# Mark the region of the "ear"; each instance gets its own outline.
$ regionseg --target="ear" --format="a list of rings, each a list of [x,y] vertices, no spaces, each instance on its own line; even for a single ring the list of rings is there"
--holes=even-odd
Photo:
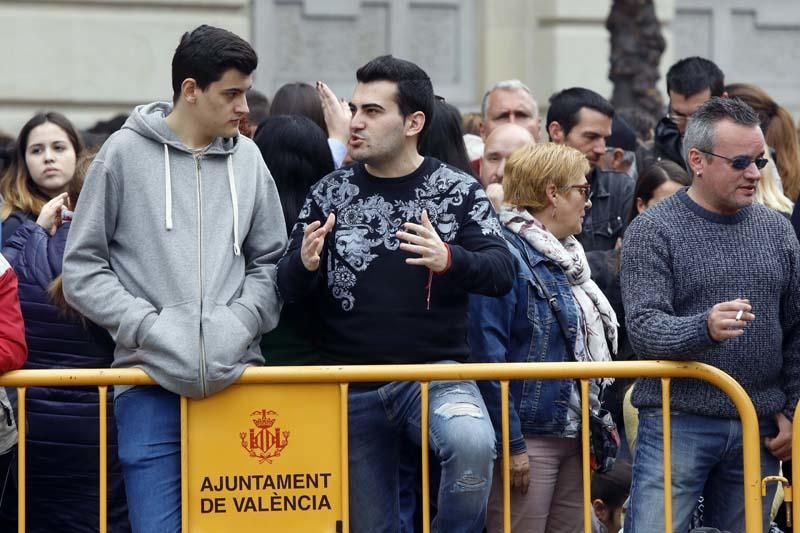
[[[637,197],[636,200],[636,208],[638,213],[640,214],[645,211],[646,207],[646,205],[644,201],[643,201],[641,197]]]
[[[562,143],[565,137],[563,129],[559,123],[555,121],[553,121],[547,125],[547,129],[551,142]]]
[[[698,176],[698,171],[701,175],[707,163],[706,156],[701,152],[695,148],[691,148],[688,153],[688,164],[692,175],[690,177],[693,179]]]
[[[485,121],[482,119],[479,126],[479,131],[481,139],[485,142],[486,138],[486,133],[487,135]]]
[[[723,98],[729,98],[729,95],[727,91],[724,91],[721,96]]]
[[[622,162],[625,158],[625,151],[621,148],[614,148],[614,150],[611,154],[611,167],[615,170],[622,170]]]
[[[426,117],[422,111],[416,111],[406,117],[405,124],[405,136],[410,137],[420,134],[426,122]]]
[[[551,184],[546,185],[545,193],[548,203],[548,204],[555,205],[557,201],[558,195],[558,189],[555,184]]]
[[[181,87],[181,95],[184,100],[191,104],[196,103],[198,94],[200,91],[199,87],[195,79],[191,78],[187,78],[182,81]]]
[[[595,514],[601,522],[607,522],[609,518],[608,515],[608,511],[604,502],[600,499],[594,499],[592,502],[592,506]]]

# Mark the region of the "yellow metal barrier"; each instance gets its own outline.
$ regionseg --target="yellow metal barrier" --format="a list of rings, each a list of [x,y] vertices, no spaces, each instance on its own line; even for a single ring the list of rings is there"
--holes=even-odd
[[[567,377],[579,379],[581,386],[583,428],[588,426],[588,379],[605,377],[626,378],[648,377],[661,378],[664,419],[665,531],[671,532],[671,472],[669,386],[671,378],[695,378],[704,380],[718,387],[731,398],[741,417],[743,429],[745,519],[747,533],[760,532],[762,518],[760,488],[760,447],[757,416],[747,393],[733,378],[712,366],[689,362],[637,361],[604,363],[546,363],[406,365],[304,367],[262,367],[246,369],[238,384],[296,384],[339,383],[342,400],[347,398],[348,382],[417,381],[421,382],[423,489],[423,530],[429,532],[428,438],[428,383],[432,381],[453,380],[500,380],[502,401],[503,478],[509,473],[508,382],[514,379],[561,379]],[[25,387],[48,386],[98,386],[100,393],[100,532],[106,532],[106,424],[104,415],[107,409],[104,392],[109,385],[153,385],[153,381],[139,369],[27,370],[10,372],[0,377],[0,386],[17,387],[19,402],[19,531],[25,532]],[[347,402],[342,401],[341,446],[342,485],[347,491]],[[584,498],[589,502],[589,436],[587,431],[582,431]],[[504,531],[510,531],[510,493],[508,479],[504,479]],[[800,423],[793,427],[793,449],[800,451]],[[590,507],[587,503],[584,507],[585,531],[591,532]],[[348,505],[341,506],[344,531],[348,531],[349,517]],[[182,435],[186,434],[186,400],[183,400],[181,423]],[[186,450],[182,449],[182,476],[186,476]],[[800,461],[793,461],[795,479],[800,473]],[[184,486],[182,492],[184,506],[188,497],[188,488]],[[799,515],[798,502],[794,502],[795,517]],[[343,502],[349,501],[344,492]]]
[[[793,417],[792,438],[792,459],[791,463],[792,483],[795,484],[800,483],[800,403],[798,403]],[[793,517],[796,521],[800,516],[800,497],[795,497],[794,492],[790,486],[789,490],[791,507],[790,508],[787,504],[787,511],[791,508]]]

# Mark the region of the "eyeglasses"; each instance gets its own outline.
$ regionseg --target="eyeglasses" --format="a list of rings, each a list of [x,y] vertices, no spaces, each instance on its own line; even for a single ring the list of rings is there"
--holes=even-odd
[[[589,200],[591,192],[591,186],[588,184],[583,184],[581,185],[573,185],[566,187],[569,189],[578,189],[583,195],[585,200]]]
[[[762,157],[758,158],[752,158],[746,155],[741,155],[731,158],[707,151],[697,149],[702,153],[724,159],[730,162],[732,167],[737,170],[744,170],[754,163],[759,170],[763,169],[768,163],[768,159]]]
[[[687,124],[692,115],[677,114],[673,112],[671,112],[666,115],[669,120],[670,120],[677,125]]]

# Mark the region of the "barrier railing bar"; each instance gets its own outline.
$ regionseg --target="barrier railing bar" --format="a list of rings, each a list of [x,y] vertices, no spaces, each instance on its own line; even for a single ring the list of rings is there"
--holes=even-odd
[[[340,459],[341,463],[341,490],[342,512],[342,532],[349,532],[349,463],[348,459],[349,455],[348,424],[349,424],[348,413],[349,383],[340,383],[340,443],[342,451]]]
[[[17,426],[19,438],[18,439],[18,533],[25,533],[26,529],[26,436],[27,432],[26,421],[26,387],[22,386],[17,388],[18,407]]]
[[[107,399],[108,387],[104,385],[98,386],[99,402],[99,470],[98,474],[99,478],[99,533],[107,533]]]
[[[797,488],[800,487],[800,457],[791,461],[791,471],[792,477],[791,481],[792,489],[792,515],[793,523],[800,519],[800,489]],[[800,401],[794,410],[792,433],[792,455],[794,456],[800,449]]]
[[[661,378],[662,404],[662,424],[663,430],[662,434],[663,444],[664,500],[664,523],[665,533],[669,533],[673,532],[672,523],[673,516],[672,509],[671,448],[671,427],[670,382],[669,378]]]
[[[503,491],[503,533],[511,533],[511,528],[510,507],[511,503],[510,476],[510,439],[509,416],[509,380],[502,380],[500,384],[501,410],[502,456],[502,463],[501,476]]]
[[[430,533],[430,507],[429,464],[429,383],[425,381],[419,381],[420,391],[421,427],[421,456],[422,479],[422,523],[423,533]]]
[[[564,365],[560,363],[518,363],[503,365],[488,363],[469,364],[352,366],[284,367],[255,367],[246,369],[237,383],[242,384],[275,383],[296,384],[363,382],[386,380],[401,381],[498,380],[523,379],[560,379],[564,377]],[[701,363],[673,361],[635,361],[622,364],[615,362],[573,363],[569,365],[570,377],[581,380],[606,377],[624,378],[653,377],[690,378],[701,379],[719,388],[729,396],[737,409],[743,425],[744,495],[746,530],[754,532],[760,530],[762,518],[760,487],[760,446],[757,415],[746,392],[734,379],[718,369]],[[20,472],[19,491],[19,531],[25,531],[25,408],[25,388],[39,386],[57,386],[141,385],[156,384],[140,369],[76,369],[68,371],[54,370],[20,370],[9,372],[0,377],[0,386],[18,387],[20,394],[18,424],[21,436],[18,447]],[[184,424],[182,419],[182,461],[186,452]],[[343,506],[343,516],[347,517],[348,507],[346,497]],[[188,502],[188,494],[183,494],[185,506]]]
[[[581,442],[583,499],[584,503],[583,507],[584,533],[591,533],[591,518],[592,506],[585,503],[591,501],[590,456],[590,448],[589,444],[590,436],[589,407],[589,381],[586,379],[580,379],[581,397]]]
[[[180,405],[181,451],[180,450],[181,463],[181,498],[182,502],[181,507],[181,517],[182,531],[186,532],[190,531],[189,513],[185,511],[189,508],[189,484],[184,481],[189,479],[188,466],[188,451],[189,447],[188,436],[188,399],[181,396]]]

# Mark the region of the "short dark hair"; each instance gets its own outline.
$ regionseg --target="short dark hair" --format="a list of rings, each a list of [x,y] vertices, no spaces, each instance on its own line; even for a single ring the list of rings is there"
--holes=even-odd
[[[709,152],[714,150],[716,139],[716,126],[725,119],[742,126],[760,127],[760,120],[755,111],[747,104],[737,98],[730,98],[712,97],[701,105],[690,117],[683,141],[683,156],[688,165],[688,153],[690,149],[695,148],[701,151]],[[714,156],[706,155],[705,157],[709,160]]]
[[[471,175],[474,174],[466,149],[463,137],[462,119],[460,111],[456,107],[437,97],[434,109],[433,117],[429,120],[429,127],[421,136],[419,142],[419,151],[420,155],[433,157],[443,162],[453,166]]]
[[[652,199],[655,191],[663,184],[669,181],[675,182],[685,186],[691,185],[691,178],[687,171],[680,165],[668,159],[663,159],[650,165],[644,172],[640,174],[636,182],[633,195],[634,200],[632,203],[628,218],[629,223],[633,221],[638,215],[638,211],[636,199],[641,198],[643,202],[647,203]]]
[[[246,97],[249,109],[248,118],[250,124],[257,125],[269,116],[270,104],[269,98],[266,95],[259,91],[251,88],[246,92]]]
[[[613,510],[622,506],[630,493],[632,474],[632,469],[630,463],[624,461],[618,460],[610,471],[603,473],[593,473],[591,479],[591,500],[601,499],[609,510]]]
[[[385,54],[370,61],[357,70],[356,77],[359,83],[368,83],[376,81],[388,81],[397,83],[397,93],[396,100],[401,116],[404,118],[415,112],[420,111],[424,114],[426,119],[422,132],[426,130],[432,118],[434,110],[434,97],[432,83],[426,72],[414,63]]]
[[[613,119],[614,114],[614,108],[608,100],[599,94],[589,89],[578,87],[573,87],[561,91],[551,96],[549,100],[550,106],[548,110],[546,128],[553,122],[557,122],[564,131],[564,135],[568,135],[572,128],[577,124],[579,119],[578,115],[581,108],[588,108],[599,112]]]
[[[316,89],[307,83],[299,82],[287,83],[280,87],[273,97],[270,109],[270,116],[286,115],[291,114],[299,114],[308,117],[328,134],[327,128],[322,107],[322,103],[317,93]]]
[[[254,139],[274,179],[279,196],[287,231],[291,231],[298,217],[310,188],[321,178],[334,170],[334,164],[325,134],[319,126],[306,116],[294,114],[269,117],[259,124]]]
[[[724,91],[724,74],[714,62],[701,57],[693,56],[681,60],[671,66],[666,77],[667,93],[671,91],[688,97],[709,89],[711,96],[721,96]]]
[[[194,79],[200,89],[204,91],[210,84],[220,80],[225,72],[233,68],[247,76],[256,69],[258,61],[257,56],[251,45],[238,36],[226,30],[206,25],[202,25],[189,32],[184,33],[174,54],[172,62],[172,84],[174,102],[179,98],[183,81],[188,78]]]

